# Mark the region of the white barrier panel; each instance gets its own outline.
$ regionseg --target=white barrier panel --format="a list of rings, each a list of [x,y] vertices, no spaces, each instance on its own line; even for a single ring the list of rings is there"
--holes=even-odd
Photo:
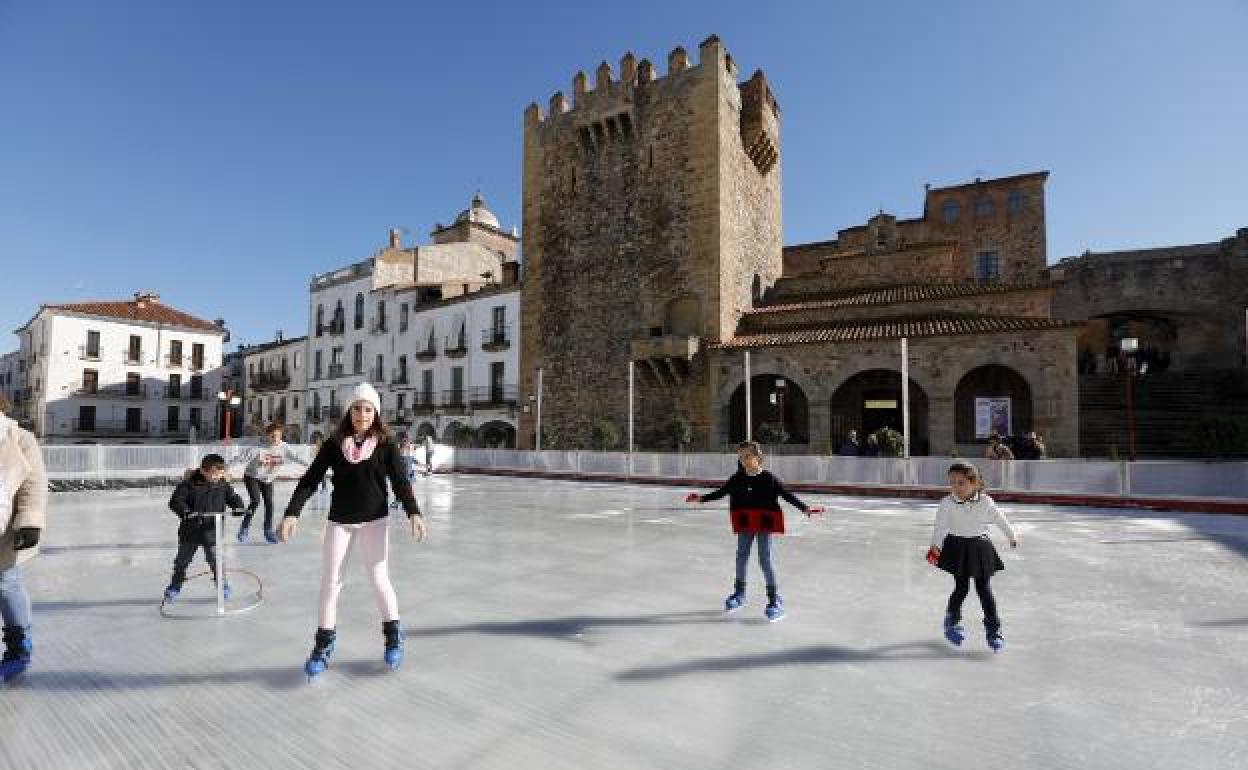
[[[459,467],[474,468],[493,468],[493,450],[483,449],[461,449],[457,448],[453,450],[454,452],[454,464]],[[435,451],[435,461],[437,459]]]
[[[1130,464],[1130,491],[1132,495],[1149,496],[1178,496],[1248,498],[1248,462],[1209,462],[1205,463],[1146,461]]]
[[[621,452],[580,452],[579,459],[580,473],[593,474],[603,474],[617,476],[629,476],[628,454]]]
[[[1003,463],[1007,473],[1009,489],[1039,492],[1103,495],[1122,495],[1122,467],[1120,463],[1095,461],[1063,460],[1042,460],[1038,461],[1011,461]]]
[[[970,459],[984,474],[988,489],[1066,494],[1197,497],[1248,499],[1248,462],[1163,461],[1119,462],[1070,460],[1008,461]],[[460,449],[439,445],[435,451],[435,469],[452,470],[458,466],[475,468],[679,479],[719,480],[728,478],[738,466],[734,453],[643,453],[603,452]],[[116,479],[179,476],[199,463],[204,454],[223,454],[236,481],[241,474],[240,459],[255,444],[237,443],[229,445],[58,445],[41,447],[50,479]],[[787,483],[945,487],[947,468],[958,458],[928,457],[905,459],[804,455],[777,455],[768,457],[767,465]],[[279,470],[284,477],[299,477],[306,466],[288,463]],[[293,450],[308,463],[313,459],[313,446],[297,445]]]
[[[715,480],[726,479],[735,473],[738,463],[737,456],[733,454],[696,453],[687,455],[685,465],[688,478]]]

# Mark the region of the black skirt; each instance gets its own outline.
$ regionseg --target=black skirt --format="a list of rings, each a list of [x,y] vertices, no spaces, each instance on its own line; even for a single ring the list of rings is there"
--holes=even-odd
[[[995,572],[1005,569],[991,540],[986,536],[968,538],[948,534],[944,540],[937,566],[956,577],[991,577]]]

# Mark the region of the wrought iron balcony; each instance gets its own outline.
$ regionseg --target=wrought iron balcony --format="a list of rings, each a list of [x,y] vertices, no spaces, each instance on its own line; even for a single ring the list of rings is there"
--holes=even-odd
[[[486,351],[499,351],[508,349],[511,344],[511,325],[508,324],[500,327],[498,326],[482,330],[482,349]]]

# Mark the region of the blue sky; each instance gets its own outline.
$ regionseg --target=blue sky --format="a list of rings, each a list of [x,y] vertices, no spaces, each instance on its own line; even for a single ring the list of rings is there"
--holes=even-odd
[[[306,330],[306,280],[312,274],[365,258],[384,242],[388,227],[406,227],[424,243],[434,223],[450,221],[479,186],[506,227],[519,223],[522,111],[606,59],[615,66],[626,51],[664,63],[669,49],[719,34],[746,76],[760,66],[769,76],[781,105],[786,243],[825,239],[883,208],[904,217],[920,213],[924,182],[941,185],[1047,168],[1049,261],[1080,252],[1218,240],[1248,224],[1248,4],[1245,0],[1135,1],[786,3],[782,2],[472,3],[135,0],[0,1],[0,319],[3,351],[16,346],[12,331],[44,301],[126,297],[139,288],[155,288],[166,302],[204,317],[226,317],[238,343]]]

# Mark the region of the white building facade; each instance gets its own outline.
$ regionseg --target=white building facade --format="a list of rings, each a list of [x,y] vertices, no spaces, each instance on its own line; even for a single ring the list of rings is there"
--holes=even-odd
[[[302,443],[306,441],[307,360],[307,337],[279,339],[269,343],[253,346],[244,350],[242,372],[245,425],[239,425],[239,432],[248,435],[260,435],[266,426],[274,422],[282,423],[284,427],[284,439],[290,443]]]
[[[222,347],[228,336],[222,321],[209,322],[162,304],[156,294],[138,292],[132,300],[45,305],[18,332],[20,345],[15,375],[17,416],[46,443],[170,443],[215,436],[218,425],[218,392],[221,381]]]
[[[376,387],[382,400],[383,415],[397,432],[432,436],[442,444],[514,446],[518,362],[519,264],[515,260],[518,235],[503,231],[478,195],[450,226],[435,228],[432,245],[404,248],[396,231],[391,232],[388,246],[369,259],[313,278],[310,285],[305,436],[328,435],[342,418],[344,406],[353,386],[365,380]]]

